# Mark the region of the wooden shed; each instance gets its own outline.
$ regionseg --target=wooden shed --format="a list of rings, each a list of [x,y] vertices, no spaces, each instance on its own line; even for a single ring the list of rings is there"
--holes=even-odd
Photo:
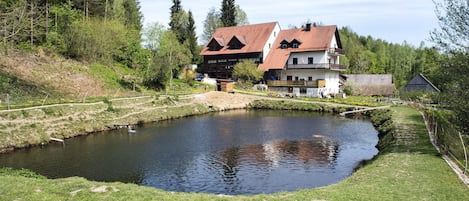
[[[420,73],[421,74],[416,75],[403,89],[405,91],[425,91],[440,92],[440,90],[429,81],[424,75]]]
[[[216,80],[217,82],[217,91],[229,92],[233,92],[234,86],[234,82],[233,80],[223,79],[218,79]]]

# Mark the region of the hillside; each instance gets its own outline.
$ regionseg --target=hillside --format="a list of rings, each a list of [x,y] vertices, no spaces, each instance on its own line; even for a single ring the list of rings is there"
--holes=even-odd
[[[79,99],[85,97],[108,96],[120,96],[132,93],[130,81],[126,80],[133,78],[134,71],[128,68],[115,66],[106,66],[94,64],[90,64],[68,59],[58,56],[50,56],[43,54],[29,54],[18,52],[10,52],[8,56],[0,56],[0,80],[1,82],[0,95],[2,102],[6,101],[7,94],[9,94],[11,103],[14,104],[24,103],[46,99],[54,100],[65,99]]]

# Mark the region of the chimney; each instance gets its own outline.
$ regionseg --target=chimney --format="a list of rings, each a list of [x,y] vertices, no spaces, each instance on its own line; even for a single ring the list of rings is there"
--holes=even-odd
[[[311,23],[306,23],[305,31],[309,32],[311,29]]]

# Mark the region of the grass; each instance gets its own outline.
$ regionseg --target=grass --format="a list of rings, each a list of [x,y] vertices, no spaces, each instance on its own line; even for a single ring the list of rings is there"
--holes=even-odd
[[[430,143],[422,118],[416,109],[405,107],[392,107],[390,112],[395,130],[390,132],[382,139],[387,141],[377,157],[368,162],[351,176],[341,182],[326,187],[267,195],[241,196],[226,196],[203,194],[166,192],[158,189],[130,184],[95,182],[76,177],[60,179],[47,179],[24,170],[17,171],[9,170],[0,171],[0,200],[469,200],[469,189],[457,177],[445,163]],[[106,192],[96,192],[102,188]]]

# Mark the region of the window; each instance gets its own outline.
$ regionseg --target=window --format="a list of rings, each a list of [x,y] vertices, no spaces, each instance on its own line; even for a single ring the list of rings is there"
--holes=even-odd
[[[298,58],[293,58],[293,61],[292,61],[294,65],[297,65],[298,63]]]
[[[288,44],[281,44],[281,49],[287,49],[288,48]]]
[[[310,77],[312,76],[308,77],[308,81],[313,81],[312,77]]]
[[[239,60],[237,59],[228,59],[229,62],[237,62]]]
[[[300,90],[300,94],[307,94],[307,88],[303,87],[301,87]]]
[[[216,64],[217,62],[217,60],[208,60],[207,63],[210,64]]]
[[[297,76],[295,76],[295,81],[299,81],[299,77]]]
[[[269,43],[269,50],[271,47],[271,43]]]
[[[292,80],[292,76],[287,76],[287,80],[290,81]]]
[[[226,63],[228,61],[225,59],[220,59],[219,58],[218,63]]]
[[[292,48],[298,48],[299,44],[297,43],[293,43],[292,46]]]
[[[314,58],[312,57],[308,57],[308,64],[313,64],[314,62]]]

